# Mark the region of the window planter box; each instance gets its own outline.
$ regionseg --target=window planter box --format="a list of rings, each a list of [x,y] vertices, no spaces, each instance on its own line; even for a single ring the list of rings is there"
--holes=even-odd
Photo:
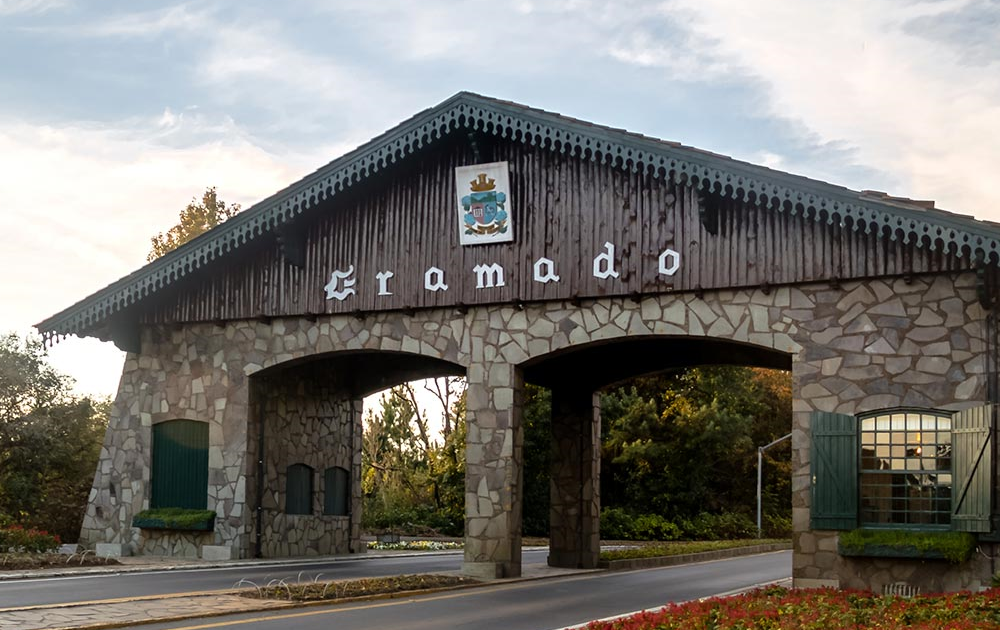
[[[930,560],[948,560],[941,551],[931,549],[921,550],[911,545],[897,546],[881,544],[866,544],[859,548],[851,547],[846,547],[838,543],[838,552],[841,556],[852,557],[895,558],[908,558]]]
[[[968,560],[976,545],[975,537],[967,533],[955,532],[924,532],[900,530],[871,530],[861,529],[841,533],[838,539],[838,554],[847,557],[903,558],[927,560],[943,560],[956,564],[960,564]]]
[[[199,510],[171,510],[167,511],[155,510],[146,510],[135,515],[132,520],[132,526],[142,529],[184,531],[208,532],[213,531],[216,517],[216,513]]]

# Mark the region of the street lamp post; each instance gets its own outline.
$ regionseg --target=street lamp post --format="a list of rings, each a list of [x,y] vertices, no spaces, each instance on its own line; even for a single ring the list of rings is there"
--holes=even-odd
[[[757,456],[757,517],[756,521],[758,538],[762,538],[762,458],[764,451],[790,438],[793,435],[790,433],[775,440],[764,446],[758,447]]]

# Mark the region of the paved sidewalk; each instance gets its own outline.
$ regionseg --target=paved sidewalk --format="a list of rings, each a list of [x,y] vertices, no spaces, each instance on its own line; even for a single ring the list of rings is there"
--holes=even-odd
[[[0,609],[0,630],[46,630],[111,628],[132,624],[182,620],[232,614],[316,605],[274,600],[263,600],[241,597],[230,590],[193,596],[161,596],[119,599],[85,605],[69,604]],[[553,568],[542,564],[524,565],[522,577],[484,583],[491,584],[529,580],[590,572],[583,570]],[[353,600],[385,598],[384,595]],[[412,596],[404,594],[395,594],[401,597]]]

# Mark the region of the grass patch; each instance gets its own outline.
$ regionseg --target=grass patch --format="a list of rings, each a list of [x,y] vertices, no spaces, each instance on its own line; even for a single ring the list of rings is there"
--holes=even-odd
[[[961,563],[967,560],[977,545],[975,539],[971,534],[963,532],[931,532],[867,529],[858,529],[847,532],[842,532],[837,539],[843,553],[854,555],[864,555],[867,549],[881,547],[899,550],[914,550],[921,553],[933,552],[938,553],[952,563]]]
[[[829,589],[789,589],[773,586],[732,597],[698,600],[682,604],[670,604],[662,610],[605,622],[593,622],[587,626],[588,630],[679,630],[700,629],[725,630],[935,630],[965,630],[994,629],[1000,626],[1000,590],[995,589],[975,594],[967,592],[933,596],[920,596],[906,599],[888,596],[876,596],[869,592]]]
[[[607,561],[631,559],[661,557],[721,550],[765,544],[786,543],[790,541],[782,539],[743,539],[739,540],[717,541],[679,541],[649,544],[621,549],[613,549],[600,552],[600,560]]]
[[[407,575],[324,582],[308,582],[271,584],[242,592],[243,596],[261,599],[275,599],[295,601],[323,601],[422,590],[478,584],[478,580],[465,577],[427,574],[429,575]]]

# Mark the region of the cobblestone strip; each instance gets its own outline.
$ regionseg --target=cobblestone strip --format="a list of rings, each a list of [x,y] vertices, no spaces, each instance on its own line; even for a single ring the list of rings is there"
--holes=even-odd
[[[144,623],[206,617],[228,614],[286,608],[294,605],[289,602],[266,600],[252,600],[236,595],[209,595],[139,600],[109,604],[35,608],[0,613],[0,630],[51,630],[114,627],[136,623]]]

